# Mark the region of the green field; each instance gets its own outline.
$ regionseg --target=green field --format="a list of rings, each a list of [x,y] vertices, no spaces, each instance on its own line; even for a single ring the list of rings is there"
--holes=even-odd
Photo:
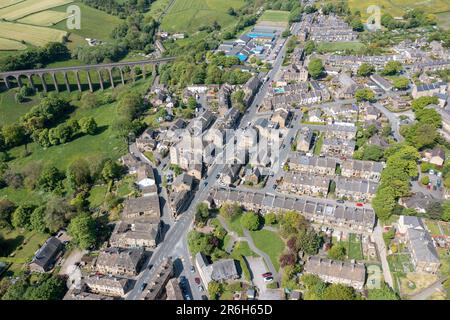
[[[61,6],[73,2],[73,0],[26,0],[17,4],[0,9],[0,18],[10,21],[14,21],[32,14],[50,9],[56,7]]]
[[[441,13],[450,11],[450,2],[447,0],[426,0],[422,1],[410,0],[361,0],[348,0],[350,8],[354,11],[359,10],[364,18],[368,17],[367,8],[371,5],[378,5],[381,9],[381,14],[385,13],[389,13],[395,17],[400,16],[404,14],[406,10],[410,9],[419,8],[424,10],[429,13]]]
[[[83,38],[93,38],[105,41],[111,40],[111,31],[123,21],[117,17],[96,9],[90,7],[80,2],[74,2],[73,5],[79,6],[81,11],[81,30],[70,30],[71,34],[75,36],[75,37],[69,39],[75,42],[74,46],[81,44],[86,45],[87,43]],[[66,21],[62,21],[54,26],[57,29],[67,31]],[[66,13],[67,6],[61,6],[53,10]]]
[[[177,0],[174,4],[163,18],[161,25],[162,30],[170,32],[193,32],[198,30],[198,28],[204,25],[212,25],[215,20],[222,26],[222,29],[237,19],[227,14],[227,10],[231,7],[236,9],[242,7],[246,1],[240,0],[231,0],[227,1],[217,0]]]
[[[267,254],[270,258],[277,271],[280,267],[279,262],[279,258],[284,249],[285,245],[282,239],[278,235],[277,233],[268,230],[251,231],[250,233],[256,247]]]
[[[21,23],[36,25],[39,26],[52,26],[66,19],[68,15],[64,12],[60,12],[51,10],[46,10],[48,11],[39,12],[25,17],[17,21]]]
[[[28,25],[15,23],[5,22],[0,22],[0,38],[4,38],[8,39],[24,41],[27,43],[38,46],[42,46],[49,42],[61,42],[63,38],[66,34],[66,32],[49,28]]]
[[[37,103],[37,98],[35,97],[29,101],[25,103],[17,103],[15,99],[15,90],[11,90],[0,93],[0,126],[14,122],[18,120],[24,114],[29,111],[32,106]]]
[[[172,1],[170,0],[155,0],[151,5],[150,9],[146,14],[146,16],[150,16],[154,18],[156,20],[158,19],[169,4]]]
[[[0,38],[0,50],[12,51],[23,50],[27,48],[27,46],[18,41],[2,38]]]
[[[319,42],[317,45],[317,51],[320,53],[334,52],[339,51],[350,50],[354,52],[358,51],[359,50],[365,46],[361,42],[355,41],[353,42]]]
[[[289,14],[291,14],[287,11],[271,10],[266,10],[260,18],[259,20],[261,21],[280,22],[286,22],[286,24],[289,20]]]

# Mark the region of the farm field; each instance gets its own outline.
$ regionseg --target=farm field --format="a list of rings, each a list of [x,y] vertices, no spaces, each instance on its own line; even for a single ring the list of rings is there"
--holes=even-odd
[[[32,14],[50,9],[56,7],[61,6],[73,2],[73,0],[26,0],[17,4],[0,9],[0,18],[10,21],[14,21]]]
[[[10,6],[18,3],[23,1],[25,0],[0,0],[0,8],[2,8]]]
[[[23,50],[26,49],[26,45],[25,45],[20,42],[8,39],[0,38],[0,50],[11,51]]]
[[[154,18],[154,19],[158,19],[168,5],[171,1],[172,0],[155,0],[151,5],[150,10],[146,13],[145,14],[146,16],[150,16]]]
[[[236,9],[242,7],[246,3],[242,0],[231,0],[227,1],[215,0],[177,0],[169,10],[167,14],[163,17],[161,25],[162,30],[170,32],[193,32],[203,25],[210,25],[216,20],[223,28],[235,21],[235,18],[227,14],[227,10],[231,7]]]
[[[387,12],[394,16],[402,16],[406,10],[410,9],[419,8],[424,10],[428,13],[437,13],[448,12],[450,9],[450,2],[446,0],[426,0],[422,1],[410,0],[379,0],[375,1],[359,0],[348,0],[348,3],[353,12],[354,11],[359,10],[363,18],[368,18],[367,7],[373,4],[380,6],[382,14]]]
[[[21,23],[36,25],[39,26],[52,26],[67,18],[68,15],[64,12],[60,12],[51,10],[46,10],[48,11],[39,12],[25,17],[17,21]]]
[[[38,103],[38,99],[36,96],[28,102],[24,103],[17,103],[15,99],[15,90],[8,90],[10,91],[0,92],[0,126],[6,125],[16,121],[24,114],[29,111],[32,106]]]
[[[42,46],[49,42],[61,42],[63,37],[67,34],[66,31],[62,31],[44,27],[33,26],[29,25],[13,23],[9,22],[0,22],[0,38],[13,39],[24,41],[27,43],[38,46]]]
[[[450,11],[445,12],[436,14],[438,21],[438,25],[439,25],[443,28],[448,30],[449,28],[450,30]]]
[[[111,39],[111,31],[123,21],[117,17],[106,13],[102,11],[90,7],[80,2],[76,2],[69,4],[79,6],[82,13],[81,16],[81,30],[70,30],[71,34],[69,40],[74,41],[73,48],[74,47],[80,44],[86,45],[85,38],[95,38],[103,41],[107,41]],[[61,21],[54,26],[54,28],[65,31],[67,30],[66,21]],[[67,6],[61,6],[53,10],[66,13]],[[69,42],[69,49],[73,46]]]

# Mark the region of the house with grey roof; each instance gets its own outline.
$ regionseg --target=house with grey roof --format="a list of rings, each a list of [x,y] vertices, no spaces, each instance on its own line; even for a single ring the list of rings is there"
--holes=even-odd
[[[437,83],[418,85],[420,86],[414,85],[413,84],[412,95],[414,99],[416,99],[420,97],[427,96],[432,96],[435,94],[444,94],[449,91],[449,84],[445,82],[435,82]]]
[[[370,79],[376,83],[380,88],[387,92],[391,90],[392,90],[393,87],[391,83],[384,78],[382,77],[378,74],[374,74],[370,76]]]
[[[144,252],[144,248],[131,248],[129,249],[117,248],[108,248],[101,252],[97,258],[95,265],[97,271],[103,274],[109,274],[127,276],[134,276],[138,274],[143,263],[145,258]]]
[[[428,231],[424,230],[419,230],[412,228],[408,228],[406,232],[406,236],[408,247],[411,253],[412,261],[416,272],[423,272],[430,273],[434,274],[438,272],[440,266],[440,262],[439,255],[437,251],[433,241]]]
[[[305,127],[305,128],[300,129],[297,135],[296,142],[296,151],[308,152],[310,149],[312,143],[313,135],[313,131],[309,128]]]
[[[288,172],[283,175],[282,183],[277,188],[282,192],[292,193],[300,195],[319,196],[325,197],[328,193],[330,183],[330,179],[322,176],[301,174],[301,173]]]
[[[240,190],[232,188],[214,188],[210,193],[211,205],[218,207],[225,203],[237,203],[246,210],[258,212],[265,214],[271,212],[275,212],[296,211],[310,221],[320,224],[349,229],[356,232],[372,232],[375,222],[375,214],[372,208],[366,208],[350,207],[343,205],[335,205],[324,203],[319,199],[309,200],[305,200],[294,195],[282,194],[284,195],[257,192],[259,191]]]
[[[29,265],[29,269],[34,272],[42,272],[40,273],[46,272],[52,269],[60,256],[64,248],[63,244],[58,238],[54,237],[50,237],[41,247],[35,254],[30,264]]]
[[[116,224],[109,240],[109,242],[112,247],[127,248],[134,248],[138,247],[148,248],[152,248],[156,247],[160,235],[161,229],[161,222],[141,222],[138,220],[134,221],[120,221]]]
[[[336,184],[335,195],[339,198],[343,198],[352,199],[352,200],[369,202],[375,195],[379,183],[363,179],[348,178],[342,177],[337,177],[335,180]]]
[[[150,221],[159,221],[161,216],[160,212],[160,208],[159,197],[157,194],[152,194],[147,196],[136,198],[132,198],[125,200],[122,215],[123,219],[145,218]]]
[[[357,178],[369,180],[377,182],[380,180],[382,171],[384,168],[384,163],[380,162],[368,161],[349,159],[344,161],[340,164],[341,170],[341,175],[344,177],[353,178]]]
[[[330,283],[341,284],[355,288],[357,290],[362,290],[366,279],[366,269],[364,264],[353,262],[346,262],[328,259],[316,256],[309,257],[304,266],[304,272],[306,273],[313,274],[319,277],[324,281]]]
[[[124,297],[129,291],[132,287],[132,279],[114,277],[108,276],[97,276],[89,276],[83,280],[89,291],[95,294],[98,294],[115,297]]]
[[[236,267],[235,261],[232,259],[222,259],[210,264],[206,257],[203,253],[200,252],[195,255],[195,262],[197,269],[204,284],[207,285],[212,281],[216,281],[219,282],[239,279],[239,274]]]
[[[354,140],[349,140],[338,138],[324,138],[323,143],[320,154],[322,156],[329,156],[343,158],[352,158],[354,150],[356,145]]]
[[[330,176],[334,176],[336,171],[337,162],[335,159],[327,157],[310,156],[306,156],[301,154],[297,152],[290,152],[288,159],[289,170],[297,172],[317,175]]]

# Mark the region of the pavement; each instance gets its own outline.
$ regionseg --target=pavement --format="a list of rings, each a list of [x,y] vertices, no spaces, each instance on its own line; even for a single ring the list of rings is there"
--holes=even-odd
[[[379,221],[378,221],[373,233],[372,232],[372,237],[376,245],[380,260],[381,260],[382,265],[382,269],[385,282],[392,288],[394,288],[393,281],[389,266],[387,259],[387,251],[382,234],[383,230],[381,226]]]

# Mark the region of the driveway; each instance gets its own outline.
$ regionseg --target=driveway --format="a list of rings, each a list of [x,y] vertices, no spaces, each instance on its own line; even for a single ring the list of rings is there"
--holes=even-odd
[[[67,287],[70,289],[77,286],[81,283],[82,274],[80,268],[77,266],[75,264],[80,262],[82,257],[88,251],[82,251],[75,248],[70,254],[64,261],[61,267],[59,274],[63,275],[68,277],[67,283]]]
[[[277,290],[267,289],[263,278],[261,275],[269,271],[268,270],[264,261],[261,257],[246,257],[245,259],[247,260],[252,279],[252,283],[258,288],[258,300],[279,300],[281,297],[281,293],[279,289]]]

